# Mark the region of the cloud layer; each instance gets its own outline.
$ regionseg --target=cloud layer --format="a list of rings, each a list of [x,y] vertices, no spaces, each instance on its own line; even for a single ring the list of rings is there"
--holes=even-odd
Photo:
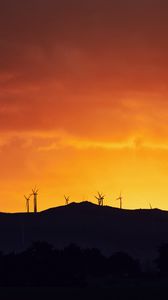
[[[167,57],[168,45],[166,37],[167,31],[167,17],[165,12],[168,7],[166,1],[142,1],[138,3],[134,1],[83,1],[53,1],[49,0],[37,1],[4,1],[0,0],[0,33],[1,37],[0,48],[0,101],[1,129],[23,129],[52,128],[56,129],[62,127],[75,133],[75,125],[82,133],[86,118],[89,124],[97,122],[97,126],[93,124],[93,132],[100,131],[98,123],[99,117],[104,125],[102,130],[115,129],[114,124],[120,117],[121,128],[128,128],[132,120],[136,124],[136,117],[149,118],[156,117],[149,114],[148,109],[151,103],[154,110],[162,111],[162,105],[166,106],[167,92]]]

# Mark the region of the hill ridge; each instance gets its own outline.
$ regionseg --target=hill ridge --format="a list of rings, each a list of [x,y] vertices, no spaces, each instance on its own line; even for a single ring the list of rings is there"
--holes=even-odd
[[[78,203],[71,203],[66,206],[61,206],[42,211],[36,214],[32,213],[17,213],[13,214],[3,213],[0,214],[0,250],[7,252],[16,251],[20,251],[28,247],[34,241],[46,241],[60,248],[72,243],[77,244],[82,247],[99,248],[105,254],[110,254],[117,251],[123,251],[139,258],[152,260],[155,256],[158,246],[164,242],[168,242],[168,212],[157,209],[150,209],[128,210],[105,206],[102,207],[88,201]]]

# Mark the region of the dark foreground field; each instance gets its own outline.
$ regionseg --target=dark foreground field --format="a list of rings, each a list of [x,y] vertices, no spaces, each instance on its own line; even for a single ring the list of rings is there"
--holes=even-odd
[[[80,300],[87,299],[102,299],[100,300],[108,299],[112,299],[116,300],[121,299],[129,299],[140,300],[149,299],[147,300],[154,299],[167,299],[166,295],[168,291],[168,282],[154,282],[153,283],[149,282],[147,283],[134,285],[130,284],[124,285],[118,282],[113,287],[109,288],[75,288],[31,288],[0,288],[0,295],[1,299],[25,299],[23,300],[32,299],[57,299],[62,300],[76,299]]]

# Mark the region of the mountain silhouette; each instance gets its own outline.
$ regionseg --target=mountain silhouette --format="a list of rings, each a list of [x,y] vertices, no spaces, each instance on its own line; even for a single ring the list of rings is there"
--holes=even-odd
[[[36,214],[30,213],[0,213],[0,250],[5,252],[21,251],[29,246],[34,241],[45,241],[52,244],[58,248],[62,248],[72,243],[79,245],[80,247],[97,248],[101,250],[103,254],[108,255],[118,251],[122,251],[134,256],[142,260],[151,260],[155,258],[159,246],[164,242],[168,242],[168,212],[157,209],[148,209],[128,210],[115,208],[107,206],[99,206],[86,201],[79,203],[72,203],[66,206],[62,206],[45,210]]]

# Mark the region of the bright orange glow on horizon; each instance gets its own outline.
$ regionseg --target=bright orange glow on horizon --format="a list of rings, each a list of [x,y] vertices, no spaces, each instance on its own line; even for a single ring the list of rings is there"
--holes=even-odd
[[[70,195],[71,201],[89,200],[96,203],[94,196],[97,191],[105,193],[105,205],[120,206],[116,199],[121,191],[124,197],[123,208],[149,208],[149,203],[154,207],[168,210],[168,86],[168,50],[167,33],[168,25],[167,14],[168,4],[164,1],[149,0],[143,1],[110,1],[92,0],[81,3],[79,1],[57,0],[31,1],[7,0],[0,3],[0,32],[1,36],[0,49],[0,211],[25,211],[24,194],[29,194],[33,186],[37,185],[39,189],[39,211],[53,206],[64,205],[64,194]]]

